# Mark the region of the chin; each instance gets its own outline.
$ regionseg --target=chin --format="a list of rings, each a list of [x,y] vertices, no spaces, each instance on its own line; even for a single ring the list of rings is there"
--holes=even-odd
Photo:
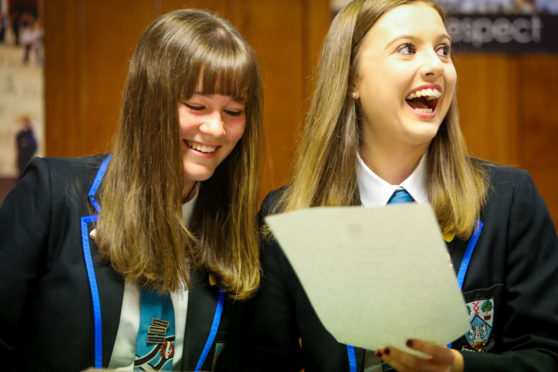
[[[433,139],[437,134],[439,127],[431,127],[429,128],[421,128],[421,130],[415,130],[408,133],[411,142],[416,145],[428,145]]]
[[[184,178],[191,181],[198,182],[206,181],[212,177],[214,172],[186,172],[185,170],[184,177]]]

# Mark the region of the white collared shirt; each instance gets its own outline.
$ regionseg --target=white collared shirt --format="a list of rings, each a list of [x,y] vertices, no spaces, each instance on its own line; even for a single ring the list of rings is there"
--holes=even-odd
[[[136,340],[139,328],[140,318],[140,299],[141,289],[138,284],[126,280],[125,282],[121,313],[119,325],[115,342],[108,367],[111,369],[124,370],[128,370],[133,369],[136,345]],[[179,370],[180,365],[183,354],[184,336],[185,332],[188,296],[188,291],[185,287],[184,289],[171,292],[171,299],[173,304],[175,319],[175,346],[173,360],[173,370]],[[187,226],[190,221],[198,195],[197,190],[195,196],[190,200],[182,204],[182,212],[184,221]]]
[[[405,189],[413,198],[417,203],[428,203],[427,179],[426,153],[421,157],[418,165],[411,175],[399,185],[392,185],[375,174],[365,163],[357,151],[357,177],[361,203],[366,207],[377,207],[386,205],[388,201],[394,192],[399,189]]]

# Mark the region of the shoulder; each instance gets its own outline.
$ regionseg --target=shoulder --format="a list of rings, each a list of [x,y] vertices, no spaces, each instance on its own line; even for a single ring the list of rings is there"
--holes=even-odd
[[[488,176],[489,186],[488,194],[489,200],[495,198],[499,200],[513,198],[526,198],[530,199],[534,197],[539,197],[535,184],[531,176],[527,170],[512,167],[485,161],[480,161],[480,165],[484,170]]]
[[[491,183],[493,183],[513,186],[517,184],[522,184],[526,182],[532,182],[532,179],[527,170],[517,168],[496,163],[485,161],[479,161],[480,166],[485,170],[489,177]]]
[[[35,158],[30,162],[28,171],[31,172],[36,171],[40,173],[47,172],[49,175],[52,181],[67,182],[69,183],[81,180],[88,180],[94,177],[102,162],[106,157],[106,155],[94,155],[92,156],[69,158]]]
[[[70,158],[35,158],[30,162],[35,167],[48,169],[51,173],[56,173],[61,175],[70,173],[87,174],[96,172],[100,165],[107,155],[101,154],[96,155]]]
[[[24,190],[31,191],[39,196],[44,197],[46,193],[50,194],[51,198],[56,201],[65,200],[68,195],[73,196],[69,199],[79,199],[90,188],[101,164],[106,155],[95,155],[91,156],[74,158],[34,158],[28,165],[18,186]]]
[[[536,226],[553,231],[553,223],[547,207],[532,178],[528,171],[512,167],[492,163],[484,162],[483,165],[489,178],[489,187],[486,204],[483,210],[483,217],[500,220],[501,225],[503,223],[509,224],[508,228],[518,232],[527,229],[532,229]]]
[[[287,186],[284,186],[280,188],[272,191],[267,194],[262,203],[260,213],[262,216],[266,216],[270,214],[276,213],[280,207],[280,202],[285,191]]]

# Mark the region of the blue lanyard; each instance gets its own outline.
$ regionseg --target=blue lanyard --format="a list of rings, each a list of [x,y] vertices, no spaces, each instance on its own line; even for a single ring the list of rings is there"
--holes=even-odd
[[[99,214],[81,217],[81,234],[84,258],[89,282],[93,306],[94,324],[94,364],[97,369],[102,368],[102,322],[99,292],[92,257],[89,241],[89,237],[87,224],[98,221]],[[213,344],[220,322],[226,293],[225,289],[221,289],[219,295],[218,301],[210,332],[199,360],[194,371],[199,371],[202,367]],[[105,173],[112,154],[104,159],[97,173],[90,189],[88,195],[93,205],[98,212],[101,209],[94,196],[100,185]]]
[[[460,290],[462,289],[464,281],[469,265],[473,252],[478,240],[483,227],[483,224],[480,220],[475,221],[475,225],[473,233],[470,239],[463,258],[457,275],[457,280]],[[349,362],[350,372],[357,372],[357,366],[355,352],[354,347],[350,345],[346,345]],[[446,347],[451,348],[452,343],[449,343]]]
[[[471,238],[470,239],[460,266],[457,276],[457,280],[460,290],[462,289],[464,281],[469,265],[473,252],[478,240],[483,227],[483,223],[481,221],[477,220],[475,224],[474,230]]]
[[[353,346],[351,345],[346,345],[347,349],[348,356],[349,362],[350,372],[357,372],[357,365],[355,351]]]
[[[462,260],[457,276],[457,280],[460,290],[462,290],[465,278],[469,265],[473,252],[478,240],[483,227],[483,223],[479,220],[475,221],[475,226]],[[449,348],[453,347],[451,341],[447,346]]]

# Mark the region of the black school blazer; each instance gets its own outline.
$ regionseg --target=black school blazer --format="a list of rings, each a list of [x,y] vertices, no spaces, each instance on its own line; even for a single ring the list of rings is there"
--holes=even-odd
[[[95,242],[88,237],[98,213],[95,197],[102,175],[101,163],[108,160],[104,154],[90,157],[67,159],[34,159],[28,166],[24,177],[7,197],[0,209],[0,345],[2,371],[79,371],[95,365],[95,351],[101,355],[103,368],[108,366],[113,348],[119,323],[125,281],[107,264],[98,258]],[[189,291],[187,315],[182,364],[182,370],[194,370],[208,339],[216,310],[220,289],[216,286],[209,285],[207,272],[192,272],[193,284]],[[202,370],[236,370],[236,353],[225,346],[239,333],[239,319],[244,303],[226,297],[215,340],[207,346],[208,351]],[[85,262],[84,247],[89,246],[100,299],[102,341],[96,351],[92,293]]]
[[[527,172],[511,168],[486,164],[491,186],[487,203],[482,211],[481,220],[482,226],[476,242],[462,290],[470,312],[471,332],[453,343],[452,347],[462,351],[465,363],[465,372],[495,372],[558,371],[558,241],[553,223],[544,202]],[[331,372],[350,371],[346,345],[339,344],[322,325],[311,305],[295,273],[278,244],[268,238],[262,242],[262,258],[263,274],[262,285],[256,299],[251,334],[251,349],[245,371],[299,371],[302,367],[307,372]],[[456,272],[459,267],[469,241],[454,240],[447,245]],[[262,216],[270,214],[281,193],[279,189],[269,194],[262,204]],[[356,348],[357,371],[363,371],[364,351]]]

